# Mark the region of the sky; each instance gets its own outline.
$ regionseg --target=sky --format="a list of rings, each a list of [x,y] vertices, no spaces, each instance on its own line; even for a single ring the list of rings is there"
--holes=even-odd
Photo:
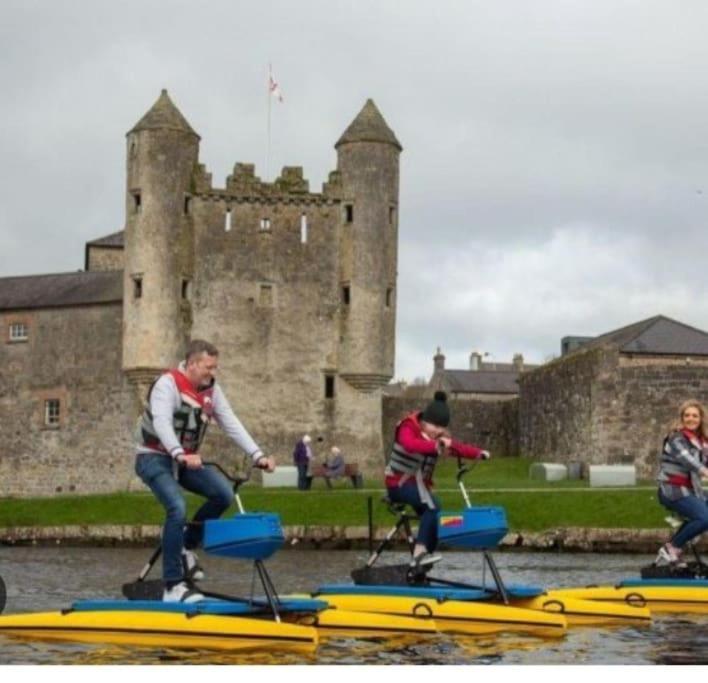
[[[594,336],[660,313],[708,331],[708,284],[702,256],[708,246],[708,3],[701,1],[603,0],[385,1],[205,1],[1,0],[0,13],[0,277],[83,269],[84,242],[122,229],[124,221],[125,135],[165,89],[201,138],[200,157],[220,188],[236,162],[255,162],[257,175],[265,176],[267,113],[266,76],[269,61],[284,95],[283,105],[273,102],[271,170],[299,164],[316,192],[336,165],[335,141],[371,96],[402,144],[400,196],[396,379],[430,377],[436,348],[442,348],[448,368],[467,368],[472,350],[487,353],[492,361],[509,362],[514,352],[537,364],[560,354],[560,339],[567,335]]]

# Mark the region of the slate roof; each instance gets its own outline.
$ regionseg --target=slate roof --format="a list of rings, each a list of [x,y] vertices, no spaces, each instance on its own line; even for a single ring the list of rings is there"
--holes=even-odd
[[[575,353],[605,345],[614,346],[624,353],[655,355],[708,355],[708,333],[661,315],[653,317],[607,333],[593,339],[570,353]]]
[[[336,143],[335,148],[345,143],[356,142],[381,142],[391,144],[402,151],[402,146],[388,125],[373,101],[369,98],[362,109]]]
[[[519,373],[506,371],[468,370],[457,370],[451,369],[442,371],[441,385],[450,392],[461,393],[519,394],[518,378]]]
[[[0,278],[0,310],[12,310],[46,308],[92,304],[118,303],[123,301],[123,270],[119,271],[82,271],[67,273]]]
[[[85,244],[88,246],[96,246],[114,248],[124,248],[124,232],[122,229],[121,231],[90,241]]]

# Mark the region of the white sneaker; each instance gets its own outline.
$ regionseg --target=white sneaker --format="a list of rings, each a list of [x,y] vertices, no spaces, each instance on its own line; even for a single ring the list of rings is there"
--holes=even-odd
[[[174,602],[193,603],[205,599],[201,593],[186,582],[183,581],[175,585],[169,589],[165,588],[163,595],[163,602]]]
[[[184,575],[187,579],[195,581],[202,581],[205,577],[205,573],[203,569],[199,564],[198,557],[194,552],[184,549],[182,553],[182,560],[184,571]]]
[[[660,548],[658,552],[655,564],[660,565],[674,565],[679,563],[681,559],[680,555],[670,549],[665,545]]]

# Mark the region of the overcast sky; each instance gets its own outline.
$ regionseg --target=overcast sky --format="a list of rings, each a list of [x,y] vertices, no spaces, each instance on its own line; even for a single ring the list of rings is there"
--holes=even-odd
[[[429,377],[437,345],[447,355],[447,367],[465,368],[473,348],[506,362],[517,351],[534,363],[559,353],[560,338],[568,334],[595,335],[660,313],[708,330],[708,277],[704,266],[708,235],[708,3],[701,0],[653,2],[647,0],[431,2],[217,0],[200,2],[0,0],[0,246],[0,276],[70,271],[83,268],[83,242],[122,229],[124,221],[125,135],[165,88],[201,138],[201,158],[220,188],[236,161],[254,162],[263,177],[266,152],[266,72],[270,60],[286,101],[274,108],[271,168],[301,164],[314,192],[337,163],[333,144],[370,96],[402,142],[397,345],[397,378]]]

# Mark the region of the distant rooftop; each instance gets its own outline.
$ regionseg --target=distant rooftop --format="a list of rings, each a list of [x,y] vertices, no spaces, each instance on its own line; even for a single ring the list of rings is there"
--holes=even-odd
[[[653,317],[615,330],[596,337],[585,343],[571,353],[607,345],[614,346],[622,353],[657,355],[708,355],[708,333],[662,315],[658,315]]]
[[[335,148],[345,143],[358,142],[381,142],[390,144],[402,151],[402,146],[374,103],[372,99],[368,99],[362,109],[336,143]]]
[[[123,301],[123,271],[79,271],[79,272],[0,278],[0,310],[32,309],[93,304],[118,303]]]
[[[87,242],[87,246],[96,246],[118,248],[124,248],[124,231],[122,230],[106,236]]]

